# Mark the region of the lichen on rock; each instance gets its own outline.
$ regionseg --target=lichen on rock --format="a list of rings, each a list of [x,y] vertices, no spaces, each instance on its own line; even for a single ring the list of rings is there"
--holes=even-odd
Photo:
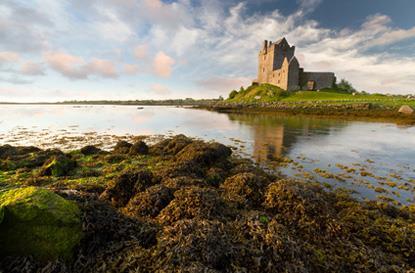
[[[0,222],[0,243],[2,246],[0,250],[0,254],[13,256],[32,255],[40,259],[70,258],[74,247],[78,244],[82,236],[82,232],[80,214],[80,210],[76,204],[48,190],[35,187],[26,187],[0,192],[0,215],[4,218]]]

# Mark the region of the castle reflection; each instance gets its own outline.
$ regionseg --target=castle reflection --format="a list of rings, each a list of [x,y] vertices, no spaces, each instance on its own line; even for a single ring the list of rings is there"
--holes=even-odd
[[[270,113],[258,114],[237,114],[227,114],[230,120],[238,123],[243,126],[248,126],[252,134],[253,143],[252,147],[253,149],[252,154],[253,158],[256,162],[261,163],[282,157],[289,153],[290,148],[294,146],[296,142],[302,139],[306,139],[318,135],[328,135],[332,129],[342,127],[338,120],[331,120],[315,118],[306,119],[294,116],[284,116]]]

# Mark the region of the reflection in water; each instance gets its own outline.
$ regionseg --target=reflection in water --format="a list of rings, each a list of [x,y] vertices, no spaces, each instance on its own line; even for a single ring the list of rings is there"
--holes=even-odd
[[[259,163],[275,168],[275,160],[285,156],[293,159],[295,163],[278,170],[289,176],[327,183],[335,187],[347,187],[356,191],[369,198],[376,198],[380,194],[373,189],[377,187],[388,187],[390,181],[398,183],[395,188],[388,188],[388,192],[381,195],[388,195],[405,203],[412,202],[415,183],[415,127],[399,127],[393,124],[368,122],[345,121],[338,119],[327,119],[298,116],[287,116],[269,113],[255,114],[226,114],[200,110],[171,107],[146,107],[140,110],[133,106],[109,106],[31,105],[0,105],[0,144],[25,145],[33,145],[45,148],[57,147],[68,150],[88,144],[93,144],[108,149],[122,136],[128,138],[135,135],[182,134],[207,140],[214,140],[237,147],[239,154],[251,157]],[[345,173],[345,165],[349,172]]]
[[[252,153],[254,158],[257,162],[261,163],[280,158],[288,153],[291,147],[295,145],[298,137],[307,138],[316,137],[330,134],[331,131],[338,130],[347,125],[347,123],[336,120],[327,120],[315,118],[308,118],[292,116],[284,116],[267,113],[259,114],[254,114],[229,114],[229,119],[242,125],[249,126],[252,131],[254,144]]]

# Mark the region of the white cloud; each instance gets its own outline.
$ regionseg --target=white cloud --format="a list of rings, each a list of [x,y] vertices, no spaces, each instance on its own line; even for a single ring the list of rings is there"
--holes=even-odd
[[[65,1],[43,0],[41,5],[28,1],[24,6],[14,1],[0,2],[0,63],[8,61],[7,70],[0,71],[0,77],[10,82],[27,82],[26,75],[40,75],[50,69],[70,79],[90,79],[84,87],[98,93],[102,86],[97,78],[114,78],[121,74],[134,75],[138,73],[168,78],[181,90],[189,90],[194,87],[205,97],[218,90],[224,95],[230,90],[249,83],[257,75],[257,53],[264,39],[275,40],[285,35],[289,42],[297,46],[296,53],[301,65],[307,70],[334,71],[340,79],[345,77],[358,88],[373,92],[405,92],[414,90],[415,82],[414,72],[415,62],[414,53],[405,55],[390,54],[389,48],[415,36],[415,27],[406,29],[394,26],[390,17],[380,14],[369,16],[361,26],[354,29],[335,30],[323,27],[316,21],[307,19],[307,15],[317,7],[321,0],[298,0],[299,7],[292,14],[284,15],[278,10],[256,13],[246,8],[250,0],[229,6],[232,1],[213,0],[196,2],[187,0],[170,1],[152,0],[81,0]],[[130,85],[133,77],[121,78],[115,83],[121,87]],[[41,81],[46,82],[51,78],[49,85],[60,85],[54,78],[54,73],[48,73]],[[39,60],[42,55],[45,62],[43,68]],[[72,13],[73,9],[77,11],[76,17]],[[272,2],[272,0],[261,0],[261,2]],[[30,80],[37,81],[33,76]]]
[[[42,64],[38,63],[34,63],[34,62],[29,61],[23,64],[22,65],[20,70],[22,74],[27,75],[33,75],[31,76],[38,75],[45,75],[44,69]]]
[[[87,73],[99,75],[103,77],[110,78],[114,78],[118,77],[115,66],[111,61],[99,59],[93,59],[85,68]]]
[[[0,53],[0,64],[4,62],[17,62],[19,60],[20,56],[18,53],[9,51],[3,51],[1,52]]]
[[[159,52],[158,52],[154,59],[153,64],[153,66],[155,74],[161,77],[168,77],[171,75],[172,71],[172,66],[174,65],[175,61],[175,60],[162,51],[161,51]]]
[[[115,66],[111,61],[99,59],[93,59],[89,62],[87,62],[81,57],[69,54],[62,52],[48,52],[44,54],[45,61],[49,64],[49,66],[53,69],[62,75],[69,78],[74,79],[85,79],[92,75],[97,75],[106,78],[114,78],[118,77]]]
[[[134,75],[138,73],[139,71],[139,67],[137,65],[131,64],[124,64],[123,69],[125,74],[130,75]]]
[[[142,59],[146,57],[148,53],[148,45],[146,44],[140,44],[134,48],[134,54],[135,58],[140,59]]]

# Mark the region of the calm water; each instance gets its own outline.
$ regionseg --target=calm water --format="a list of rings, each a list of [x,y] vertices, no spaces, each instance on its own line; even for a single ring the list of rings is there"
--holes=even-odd
[[[403,203],[414,202],[415,170],[415,127],[402,127],[395,124],[288,116],[269,114],[224,114],[200,110],[171,107],[145,107],[141,110],[133,106],[69,106],[47,105],[0,105],[0,144],[25,145],[71,149],[87,144],[95,144],[107,149],[121,137],[128,139],[135,135],[169,135],[182,133],[207,140],[215,140],[233,146],[240,155],[251,158],[258,163],[287,175],[310,180],[317,180],[335,187],[343,187],[355,190],[360,197],[373,199],[380,195],[390,197]],[[276,161],[286,157],[294,160],[283,167],[275,167]]]

